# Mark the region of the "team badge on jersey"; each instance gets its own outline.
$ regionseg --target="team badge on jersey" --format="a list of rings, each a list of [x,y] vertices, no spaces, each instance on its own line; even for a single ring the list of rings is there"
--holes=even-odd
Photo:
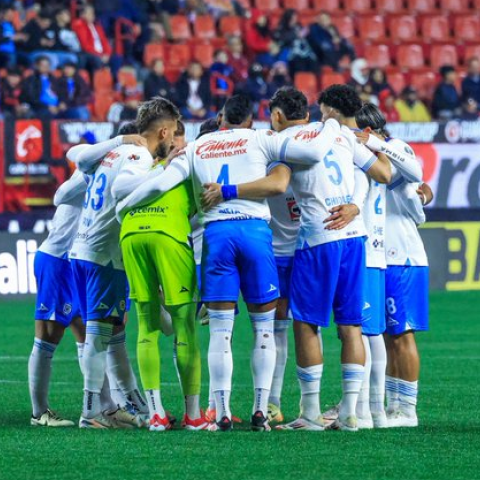
[[[290,215],[291,221],[297,222],[300,221],[301,212],[299,207],[294,197],[291,198],[287,198],[287,205]]]

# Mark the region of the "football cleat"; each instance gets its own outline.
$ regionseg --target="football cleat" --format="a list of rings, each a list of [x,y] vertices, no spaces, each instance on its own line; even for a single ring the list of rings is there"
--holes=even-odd
[[[150,420],[149,430],[152,431],[158,431],[156,432],[165,431],[171,429],[172,426],[169,420],[167,415],[163,418],[158,415],[159,414],[154,414],[154,415]]]
[[[300,417],[293,421],[285,424],[274,427],[278,430],[297,430],[318,431],[322,431],[325,429],[323,417],[319,416],[316,420],[310,420],[303,417]]]
[[[330,425],[330,429],[354,432],[358,431],[358,425],[357,418],[354,414],[345,418],[341,418],[340,416]]]
[[[140,428],[144,426],[144,420],[141,414],[137,413],[132,413],[123,407],[112,411],[107,411],[103,413],[104,416],[113,420],[119,426],[116,428],[129,428],[131,429],[136,428]]]
[[[372,429],[374,428],[373,419],[371,415],[370,414],[367,416],[363,417],[357,416],[357,425],[358,429]]]
[[[184,415],[182,422],[182,427],[186,430],[193,430],[191,431],[200,430],[205,430],[208,428],[209,424],[202,410],[201,412],[201,416],[197,419],[191,420],[187,414]]]
[[[47,411],[37,418],[32,415],[30,422],[32,426],[60,427],[71,427],[75,425],[73,421],[61,418],[60,416],[53,411],[47,408]]]
[[[388,421],[385,411],[380,411],[382,412],[372,412],[372,416],[373,424],[374,428],[389,428]]]
[[[418,427],[418,420],[417,416],[406,416],[402,411],[397,411],[392,415],[388,417],[388,428],[413,427]]]
[[[323,414],[323,418],[324,422],[326,428],[328,428],[337,420],[339,412],[340,405],[337,405],[328,410]]]
[[[254,431],[271,431],[271,428],[268,422],[268,418],[264,416],[263,412],[259,410],[252,415],[251,420],[251,430]]]
[[[216,421],[216,409],[208,407],[205,413],[205,418],[206,418],[208,422],[212,423]],[[232,422],[240,424],[244,421],[238,417],[232,415]]]
[[[284,420],[284,416],[282,412],[281,411],[280,407],[272,403],[268,403],[268,413],[267,417],[270,423],[271,422],[278,423],[282,423]]]
[[[125,428],[125,427],[117,423],[115,419],[112,417],[107,416],[102,413],[92,418],[80,417],[79,424],[79,428],[94,429],[107,429],[112,428],[116,429],[121,428]]]
[[[233,428],[233,424],[231,419],[230,419],[226,416],[224,416],[220,421],[211,423],[208,425],[207,430],[212,432],[219,431],[231,431]]]

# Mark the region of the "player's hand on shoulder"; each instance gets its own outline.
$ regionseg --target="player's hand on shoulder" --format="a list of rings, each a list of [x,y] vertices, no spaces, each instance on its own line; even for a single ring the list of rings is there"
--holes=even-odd
[[[207,211],[224,201],[223,195],[222,194],[221,185],[217,183],[207,183],[203,185],[204,189],[203,193],[201,195],[201,204],[204,211]]]
[[[340,112],[336,109],[332,107],[331,107],[323,114],[322,121],[324,124],[327,120],[332,119],[337,120],[338,123],[342,123],[340,121],[342,116]]]
[[[171,162],[171,161],[185,153],[185,147],[176,147],[171,150],[164,163],[164,167],[166,168]]]
[[[432,201],[434,197],[433,192],[431,188],[428,184],[424,183],[416,190],[416,191],[419,196],[421,200],[423,205],[425,206],[432,202]]]
[[[147,147],[147,142],[145,138],[140,135],[136,134],[132,134],[128,135],[124,135],[123,138],[123,144],[130,144],[135,145],[141,147]]]
[[[360,144],[361,143],[365,145],[368,142],[370,134],[366,132],[360,131],[358,132],[354,132],[356,137],[357,137],[357,142],[358,140]]]
[[[354,219],[360,212],[359,208],[354,204],[344,204],[332,208],[328,211],[332,214],[327,218],[325,219],[323,223],[327,224],[325,228],[328,230],[339,230],[344,228],[350,223],[354,220]]]

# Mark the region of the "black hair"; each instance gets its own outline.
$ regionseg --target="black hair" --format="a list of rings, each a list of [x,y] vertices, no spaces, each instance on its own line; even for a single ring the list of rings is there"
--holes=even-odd
[[[385,128],[386,124],[386,119],[384,115],[378,107],[372,103],[367,103],[362,106],[360,110],[356,112],[355,118],[357,125],[362,130],[369,127],[374,131],[379,133],[384,136],[388,137],[389,135]]]
[[[285,30],[290,28],[290,22],[293,17],[297,12],[293,9],[285,9],[281,18],[278,25],[278,30],[281,32],[285,31]]]
[[[290,86],[286,86],[278,89],[270,100],[269,105],[270,112],[272,112],[274,108],[280,109],[284,114],[287,120],[304,120],[308,115],[309,108],[308,107],[308,101],[305,95],[299,90]]]
[[[224,114],[223,121],[231,125],[240,125],[253,115],[253,104],[251,100],[248,96],[242,94],[238,94],[229,98],[226,102],[223,108]]]
[[[179,137],[184,136],[186,131],[184,123],[180,120],[178,120],[177,125],[177,130],[176,130],[174,135],[175,137]]]
[[[219,127],[217,118],[210,118],[202,123],[198,134],[196,138],[197,139],[198,139],[204,135],[217,131]]]
[[[127,135],[138,134],[138,128],[135,122],[131,121],[133,122],[129,122],[122,124],[118,131],[118,135]]]
[[[45,55],[40,55],[36,57],[34,62],[36,66],[37,65],[43,61],[48,61],[51,65],[51,61],[49,57]]]
[[[323,103],[326,106],[334,108],[346,117],[354,117],[356,113],[362,106],[361,100],[353,87],[349,85],[341,85],[337,84],[329,87],[320,94],[318,100],[319,105]]]
[[[136,123],[138,127],[138,133],[142,133],[148,130],[156,122],[163,120],[180,120],[180,113],[177,107],[169,100],[159,96],[157,96],[141,104],[137,113]]]
[[[449,65],[444,65],[443,67],[442,65],[439,72],[443,79],[444,78],[445,78],[447,74],[448,74],[455,71],[455,69],[453,66]]]

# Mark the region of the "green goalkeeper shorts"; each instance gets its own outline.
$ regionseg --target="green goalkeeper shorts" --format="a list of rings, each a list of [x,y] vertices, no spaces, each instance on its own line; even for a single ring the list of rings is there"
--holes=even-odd
[[[173,238],[160,232],[150,232],[148,233],[135,233],[124,237],[121,243],[124,264],[130,288],[130,298],[138,302],[147,302],[158,299],[160,287],[163,293],[164,304],[168,306],[185,304],[194,302],[198,300],[196,273],[193,250],[186,245],[177,241]]]

